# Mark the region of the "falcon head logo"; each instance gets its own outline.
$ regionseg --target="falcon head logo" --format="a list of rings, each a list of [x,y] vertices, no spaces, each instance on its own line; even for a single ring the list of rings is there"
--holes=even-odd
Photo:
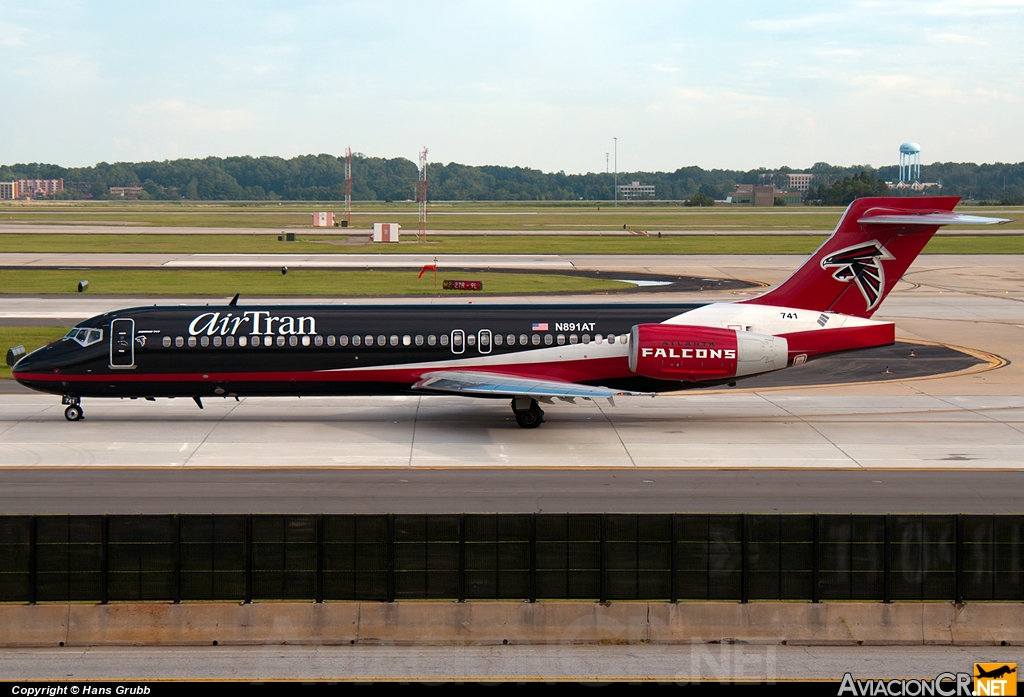
[[[854,282],[867,302],[867,310],[872,310],[881,302],[885,285],[885,275],[882,261],[890,261],[896,258],[876,240],[844,248],[824,258],[821,262],[822,269],[836,268],[832,277],[841,282]]]

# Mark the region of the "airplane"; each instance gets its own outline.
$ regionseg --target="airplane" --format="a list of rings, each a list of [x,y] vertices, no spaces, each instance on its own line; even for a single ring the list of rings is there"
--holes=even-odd
[[[226,306],[139,306],[106,313],[81,322],[62,338],[15,360],[12,376],[32,389],[62,396],[68,422],[84,418],[81,399],[97,397],[144,398],[191,397],[201,409],[203,397],[444,394],[509,399],[517,422],[523,428],[537,428],[545,419],[540,403],[639,395],[734,383],[742,378],[799,365],[822,354],[893,344],[896,326],[870,318],[941,225],[1002,223],[1008,220],[953,213],[959,197],[867,197],[851,202],[830,238],[783,283],[755,297],[724,303],[401,305],[393,306],[241,305],[237,294]]]

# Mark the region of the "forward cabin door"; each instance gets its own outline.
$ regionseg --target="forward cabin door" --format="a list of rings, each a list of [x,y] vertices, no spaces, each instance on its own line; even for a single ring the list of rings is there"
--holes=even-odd
[[[110,369],[135,369],[134,350],[135,328],[134,319],[115,319],[111,321],[110,334]]]

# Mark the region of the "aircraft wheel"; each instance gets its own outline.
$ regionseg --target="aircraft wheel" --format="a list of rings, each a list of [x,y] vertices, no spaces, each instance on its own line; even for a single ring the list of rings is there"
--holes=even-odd
[[[539,427],[544,420],[544,414],[536,400],[533,400],[529,409],[515,411],[515,417],[518,425],[523,428],[530,429]]]
[[[66,420],[74,422],[84,418],[84,412],[80,405],[72,405],[67,407],[64,413]]]

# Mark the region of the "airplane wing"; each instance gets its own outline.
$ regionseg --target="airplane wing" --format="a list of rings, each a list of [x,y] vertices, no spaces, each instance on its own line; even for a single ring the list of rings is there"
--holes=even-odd
[[[651,393],[645,393],[617,390],[610,388],[549,380],[521,377],[498,373],[465,371],[437,371],[423,374],[418,382],[413,385],[413,389],[417,389],[452,393],[470,396],[477,395],[514,396],[528,396],[536,398],[555,397],[568,400],[575,397],[586,398],[611,398],[622,395],[645,395]]]

